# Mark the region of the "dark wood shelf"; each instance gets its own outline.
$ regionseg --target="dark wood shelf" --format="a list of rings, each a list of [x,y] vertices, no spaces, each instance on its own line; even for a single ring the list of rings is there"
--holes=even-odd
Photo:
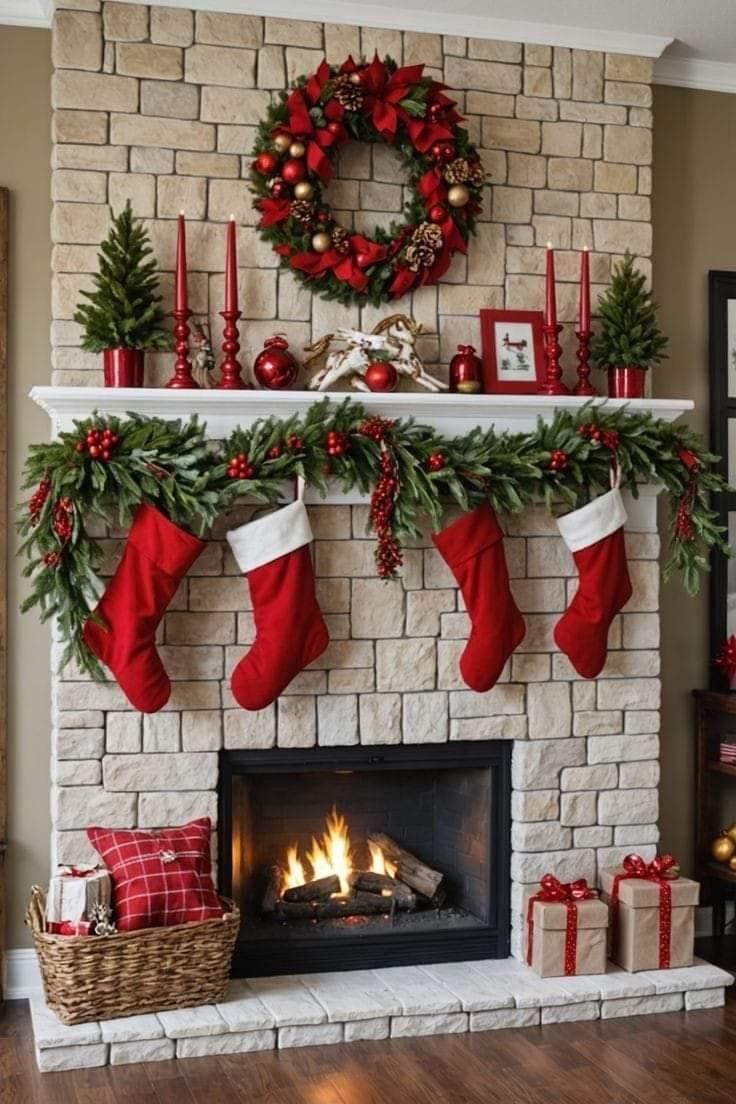
[[[736,692],[708,690],[694,690],[693,696],[702,708],[714,711],[720,714],[731,714],[736,715]]]
[[[704,864],[704,869],[708,875],[730,883],[736,883],[736,871],[732,871],[728,865],[711,860]]]
[[[732,765],[716,761],[709,761],[707,764],[707,769],[712,772],[719,773],[736,777],[736,765]]]

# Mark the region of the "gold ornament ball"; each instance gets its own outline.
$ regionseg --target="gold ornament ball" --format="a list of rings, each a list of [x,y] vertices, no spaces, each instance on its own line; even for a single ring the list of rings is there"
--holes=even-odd
[[[710,847],[711,855],[716,861],[724,863],[729,862],[732,858],[736,856],[736,845],[732,839],[726,834],[722,834],[713,840]]]
[[[724,834],[727,836],[736,844],[736,823],[733,823],[724,830]]]
[[[315,190],[313,184],[308,181],[301,181],[294,186],[294,195],[296,199],[303,200],[308,200],[312,198]]]
[[[318,253],[323,253],[330,249],[332,244],[331,236],[325,232],[318,232],[313,236],[311,241],[312,249]],[[733,848],[736,849],[736,844]]]
[[[273,141],[274,146],[276,150],[282,153],[289,149],[291,142],[289,135],[285,134],[277,134]]]
[[[456,184],[449,189],[447,198],[450,205],[456,208],[466,206],[470,199],[470,194],[468,188],[462,184]]]
[[[736,872],[736,855],[730,859],[728,864],[730,869],[735,872]]]
[[[361,78],[358,72],[352,72],[349,77],[349,82],[353,85],[359,85],[361,82]]]
[[[289,149],[289,155],[294,158],[301,158],[305,155],[306,149],[305,144],[299,141],[295,141],[290,144]]]

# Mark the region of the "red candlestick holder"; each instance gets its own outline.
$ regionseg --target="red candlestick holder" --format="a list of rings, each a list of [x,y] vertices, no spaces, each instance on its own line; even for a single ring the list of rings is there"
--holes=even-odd
[[[241,375],[241,367],[236,355],[240,348],[237,322],[242,313],[239,309],[231,310],[225,309],[219,313],[225,321],[223,332],[222,350],[224,355],[220,368],[220,381],[214,386],[218,389],[229,389],[233,390],[250,389],[250,385],[245,382]]]
[[[575,333],[578,340],[577,357],[578,362],[577,373],[578,381],[572,393],[577,396],[589,397],[598,395],[599,391],[590,384],[590,374],[591,370],[589,362],[590,350],[590,344],[592,333],[590,329],[581,329]]]
[[[553,395],[569,394],[569,390],[562,380],[562,369],[560,365],[560,358],[562,350],[558,340],[558,336],[562,329],[562,325],[545,323],[542,328],[545,345],[546,371],[546,379],[538,389],[538,394]]]
[[[191,364],[188,358],[190,328],[188,324],[188,320],[192,313],[187,307],[173,310],[173,316],[175,320],[174,330],[176,359],[175,363],[174,374],[165,386],[171,389],[195,389],[199,388],[191,373]]]

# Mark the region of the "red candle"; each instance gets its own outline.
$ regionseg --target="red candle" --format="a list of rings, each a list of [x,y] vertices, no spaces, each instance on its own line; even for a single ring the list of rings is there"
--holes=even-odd
[[[557,326],[556,298],[554,253],[551,243],[547,243],[546,266],[546,289],[545,322],[547,326]]]
[[[178,218],[178,228],[176,258],[175,297],[175,310],[179,312],[185,312],[188,308],[187,277],[186,234],[184,212],[180,211]]]
[[[228,224],[225,275],[225,311],[236,312],[238,309],[238,293],[237,280],[238,282],[236,247],[236,231],[235,216],[232,215]]]
[[[590,289],[589,266],[589,251],[587,247],[583,247],[581,258],[580,285],[579,308],[579,331],[584,332],[590,330]]]

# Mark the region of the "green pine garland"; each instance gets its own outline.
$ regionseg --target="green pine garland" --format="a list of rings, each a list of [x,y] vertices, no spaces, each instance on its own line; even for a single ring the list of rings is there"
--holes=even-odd
[[[79,305],[74,320],[83,327],[82,348],[92,353],[111,348],[170,350],[173,346],[173,336],[165,326],[165,315],[161,305],[156,264],[147,231],[140,220],[133,215],[129,199],[125,207],[113,220],[108,238],[101,243],[94,292],[80,292],[90,302]]]
[[[594,365],[603,370],[613,367],[641,367],[646,369],[664,359],[668,340],[657,324],[657,307],[644,274],[635,268],[636,257],[627,251],[625,257],[614,269],[611,282],[599,302],[598,313],[601,325],[599,333],[594,337],[591,347],[591,359]]]
[[[559,411],[551,423],[540,422],[533,433],[513,434],[478,427],[463,436],[445,440],[434,428],[409,419],[388,423],[369,417],[361,403],[347,399],[336,407],[327,399],[313,405],[303,419],[263,418],[215,446],[206,441],[203,425],[129,415],[127,419],[91,417],[49,444],[32,445],[26,465],[24,486],[36,491],[22,507],[19,525],[32,590],[22,609],[39,605],[43,619],[56,617],[66,648],[64,658],[99,677],[99,664],[85,647],[80,630],[97,602],[102,586],[97,574],[103,551],[85,528],[89,517],[119,526],[127,524],[139,503],[151,503],[181,526],[201,534],[243,494],[268,505],[280,502],[287,482],[299,477],[325,495],[331,478],[345,491],[372,492],[380,476],[382,449],[390,449],[399,481],[391,522],[391,534],[400,541],[419,536],[423,527],[440,528],[445,507],[453,502],[466,511],[488,500],[498,513],[517,512],[536,501],[576,508],[610,488],[611,460],[615,454],[623,486],[636,495],[638,483],[662,483],[670,503],[669,553],[663,569],[665,577],[680,572],[686,591],[695,594],[713,548],[732,554],[709,498],[727,487],[715,468],[718,460],[687,426],[658,420],[649,414],[589,405],[576,412]],[[104,446],[110,459],[104,459],[93,440],[105,431],[113,444]]]

